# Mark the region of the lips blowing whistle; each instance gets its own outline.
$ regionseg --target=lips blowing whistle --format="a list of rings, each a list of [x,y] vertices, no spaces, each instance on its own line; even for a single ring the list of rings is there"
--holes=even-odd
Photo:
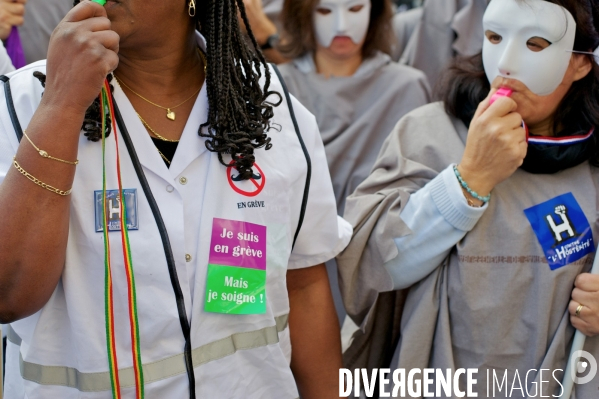
[[[513,90],[506,88],[501,88],[491,97],[490,102],[491,105],[498,99],[501,97],[509,97],[512,95],[513,91]]]
[[[90,0],[93,2],[100,4],[102,6],[104,6],[106,4],[107,0]]]

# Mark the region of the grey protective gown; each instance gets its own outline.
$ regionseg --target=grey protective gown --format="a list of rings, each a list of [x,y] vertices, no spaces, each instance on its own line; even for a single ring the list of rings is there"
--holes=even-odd
[[[482,19],[489,0],[426,0],[423,7],[423,14],[419,24],[415,29],[401,57],[399,62],[421,70],[427,75],[431,88],[435,86],[440,75],[455,55],[469,56],[481,52],[484,36],[482,25]]]
[[[396,13],[393,18],[393,28],[397,42],[394,45],[392,53],[392,57],[394,61],[399,61],[404,52],[407,47],[414,32],[419,25],[423,15],[423,7],[419,7],[408,10],[408,11]]]
[[[415,69],[394,63],[386,54],[378,53],[374,56],[365,60],[357,72],[352,77],[334,77],[327,79],[316,73],[312,56],[305,56],[279,68],[292,94],[315,115],[323,140],[338,206],[338,212],[342,212],[345,200],[368,175],[384,141],[400,118],[412,110],[429,102],[429,89],[423,74]]]
[[[534,382],[540,383],[541,374],[533,371],[525,383],[526,372],[533,369],[565,369],[574,331],[569,321],[568,305],[576,276],[590,270],[593,256],[589,255],[556,271],[551,270],[524,210],[566,193],[572,193],[590,224],[593,236],[597,241],[599,202],[599,170],[588,163],[551,175],[534,175],[520,170],[495,188],[488,208],[473,230],[460,241],[437,269],[406,292],[383,292],[391,289],[390,278],[382,264],[398,255],[393,238],[412,234],[401,220],[400,213],[410,196],[452,163],[459,163],[464,150],[467,130],[463,123],[447,115],[439,102],[416,110],[401,121],[385,143],[372,174],[348,200],[345,216],[355,228],[353,242],[338,258],[343,297],[349,314],[367,333],[357,332],[352,346],[344,356],[356,364],[373,366],[389,359],[393,339],[397,339],[399,325],[401,329],[399,368],[479,368],[477,391],[480,397],[486,397],[486,369],[495,370],[501,380],[506,369],[510,390],[517,371],[523,387],[529,387],[530,397],[534,397]],[[597,398],[599,375],[591,383],[578,386],[572,398],[583,399]],[[545,371],[542,395],[559,395],[561,391],[555,379]],[[599,336],[587,339],[585,350],[599,359]],[[516,386],[511,398],[527,397]],[[504,391],[500,394],[496,386],[496,398],[510,397]],[[561,382],[562,372],[555,372],[557,379]]]
[[[73,0],[29,0],[26,5],[24,25],[19,28],[19,30],[27,63],[32,63],[42,59],[46,59],[49,41],[52,33],[55,28],[73,6]]]
[[[277,27],[281,32],[281,25],[280,14],[282,10],[284,0],[263,0],[262,3],[264,12],[267,16]]]

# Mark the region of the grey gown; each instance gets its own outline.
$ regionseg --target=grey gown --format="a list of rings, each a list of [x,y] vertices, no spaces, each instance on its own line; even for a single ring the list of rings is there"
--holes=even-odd
[[[447,65],[455,55],[469,56],[481,52],[484,37],[482,25],[482,19],[489,0],[428,0],[424,3],[422,17],[400,58],[400,63],[408,65],[423,71],[429,80],[431,87],[435,87],[439,77]]]
[[[73,6],[73,0],[29,0],[26,5],[25,12],[25,20],[23,25],[19,29],[20,34],[27,63],[32,63],[47,58],[47,53],[50,37],[55,28]]]
[[[280,66],[281,72],[292,94],[315,115],[324,143],[339,213],[343,211],[345,200],[368,175],[385,139],[402,116],[414,109],[429,102],[429,88],[422,73],[412,68],[395,64],[386,54],[378,53],[365,61],[352,77],[334,77],[327,79],[316,72],[312,56],[305,56],[291,63]]]
[[[440,102],[417,109],[401,121],[385,143],[372,174],[348,200],[345,217],[356,228],[351,244],[337,259],[340,271],[341,288],[348,313],[365,332],[359,331],[345,358],[371,365],[387,359],[400,330],[399,368],[479,368],[477,396],[486,397],[486,372],[495,370],[500,379],[505,372],[510,389],[517,374],[531,395],[516,389],[511,398],[533,397],[534,382],[543,386],[543,395],[559,395],[562,376],[570,351],[574,330],[569,320],[568,306],[576,276],[591,269],[593,253],[556,270],[551,270],[524,210],[566,193],[572,193],[587,219],[596,241],[599,230],[599,169],[586,163],[552,175],[535,175],[519,170],[495,188],[488,208],[473,230],[453,248],[450,254],[435,271],[408,290],[393,293],[389,276],[382,265],[398,254],[393,238],[411,234],[399,216],[410,195],[430,181],[449,165],[460,161],[464,150],[467,130],[462,122],[446,114]],[[576,386],[572,399],[597,398],[599,374],[589,384]],[[587,339],[584,349],[599,359],[599,336]],[[531,372],[525,383],[526,372],[532,370],[550,369],[558,379],[545,372],[542,385],[540,372]],[[509,397],[504,389],[503,394],[495,393],[497,398]]]
[[[404,12],[396,13],[393,18],[393,28],[397,42],[394,45],[392,53],[392,57],[394,61],[398,62],[406,49],[414,32],[419,25],[423,15],[423,7],[417,7]]]
[[[263,9],[268,18],[276,25],[280,32],[282,27],[281,25],[280,14],[282,10],[284,0],[262,0]]]

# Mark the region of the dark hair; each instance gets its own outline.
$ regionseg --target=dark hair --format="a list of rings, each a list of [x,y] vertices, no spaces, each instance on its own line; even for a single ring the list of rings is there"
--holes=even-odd
[[[250,29],[245,10],[243,0],[204,0],[199,2],[196,23],[207,42],[207,71],[206,80],[209,108],[208,120],[199,127],[199,135],[207,138],[206,146],[209,151],[218,153],[219,160],[224,166],[229,166],[222,157],[227,154],[232,157],[232,162],[239,174],[239,179],[250,179],[253,175],[252,167],[255,161],[254,150],[263,147],[267,150],[272,147],[271,140],[266,133],[271,128],[270,121],[274,115],[273,108],[281,103],[282,99],[278,92],[269,91],[271,80],[270,70]],[[97,98],[87,110],[82,128],[89,140],[98,142],[101,138],[101,106]],[[252,47],[251,49],[240,29],[238,21],[238,11],[246,26]],[[274,103],[265,100],[273,94],[280,99]],[[36,77],[45,85],[45,76],[37,72]],[[264,88],[259,83],[263,73],[265,78]],[[106,135],[110,134],[110,124],[106,125]],[[78,4],[81,0],[75,0],[74,5]],[[208,133],[202,132],[205,127]],[[181,1],[181,5],[188,3]]]
[[[314,33],[313,13],[320,0],[285,0],[281,16],[283,27],[280,49],[282,54],[289,58],[296,58],[316,50],[316,39]],[[379,51],[390,54],[395,38],[393,34],[392,20],[393,14],[390,0],[371,0],[371,10],[369,27],[362,51],[362,57],[367,58]]]
[[[472,57],[456,58],[449,67],[444,76],[439,87],[439,93],[444,102],[446,112],[460,119],[468,126],[472,119],[479,103],[485,99],[490,90],[490,85],[485,74],[481,53]],[[581,130],[588,130],[592,127],[599,127],[599,66],[593,55],[585,55],[591,61],[592,69],[586,77],[574,83],[560,104],[554,117],[554,127],[556,134],[566,136]],[[599,46],[599,7],[598,0],[544,0],[565,7],[573,16],[577,24],[574,50],[578,51],[591,52]],[[599,153],[592,162],[599,164]],[[558,131],[559,127],[567,127],[566,131]],[[599,130],[594,134],[599,138]]]
[[[241,179],[250,179],[253,175],[252,167],[255,161],[254,150],[263,147],[268,150],[272,147],[271,140],[266,133],[271,128],[270,121],[274,115],[273,106],[278,106],[282,101],[280,94],[269,90],[271,81],[270,70],[250,27],[243,0],[201,0],[198,5],[197,21],[199,30],[207,40],[207,59],[208,65],[206,82],[209,106],[208,121],[200,126],[199,135],[207,138],[206,147],[213,152],[217,152],[220,161],[224,166],[223,154],[230,154]],[[243,21],[253,48],[249,47],[238,23],[238,11]],[[265,101],[272,94],[279,98],[276,103]],[[265,76],[264,89],[259,81],[263,71]],[[201,133],[204,127],[208,128],[208,133]]]

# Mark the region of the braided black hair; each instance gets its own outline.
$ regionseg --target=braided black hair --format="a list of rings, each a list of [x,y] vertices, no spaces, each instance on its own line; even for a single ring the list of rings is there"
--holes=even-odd
[[[248,179],[252,177],[252,167],[255,161],[254,150],[263,147],[267,150],[272,147],[271,140],[266,133],[270,128],[270,119],[274,116],[273,107],[280,105],[282,99],[279,93],[269,91],[271,80],[270,70],[255,38],[251,31],[244,5],[243,0],[204,0],[199,3],[197,16],[198,28],[207,40],[207,75],[206,79],[209,108],[208,121],[200,126],[199,135],[207,138],[206,145],[209,151],[218,153],[219,161],[224,165],[228,165],[222,156],[229,153],[239,174],[239,179]],[[238,11],[247,29],[252,48],[248,44],[246,37],[241,31],[238,20]],[[273,94],[279,98],[275,104],[265,100]],[[259,83],[263,72],[265,79],[264,89]]]
[[[271,140],[267,133],[271,128],[270,121],[274,115],[273,108],[281,104],[282,98],[279,93],[270,90],[271,76],[269,68],[251,31],[245,10],[243,0],[202,0],[199,5],[196,20],[198,28],[207,40],[207,73],[206,80],[209,108],[208,120],[199,127],[199,136],[207,138],[206,146],[209,151],[217,152],[219,160],[225,166],[233,165],[240,174],[235,179],[246,180],[253,177],[253,166],[255,161],[254,150],[264,147],[267,151],[272,147]],[[101,141],[101,105],[98,97],[86,111],[82,129],[89,141]],[[238,10],[247,29],[252,48],[248,44],[246,37],[241,31],[238,19]],[[45,75],[36,71],[35,75],[45,88]],[[111,123],[106,123],[106,137],[111,133]],[[272,94],[279,100],[275,102],[266,101]],[[263,73],[265,78],[264,88],[259,84]],[[225,155],[229,155],[232,159],[229,163],[225,161]],[[74,0],[74,5],[78,4],[81,0]],[[108,76],[110,82],[113,76]]]

